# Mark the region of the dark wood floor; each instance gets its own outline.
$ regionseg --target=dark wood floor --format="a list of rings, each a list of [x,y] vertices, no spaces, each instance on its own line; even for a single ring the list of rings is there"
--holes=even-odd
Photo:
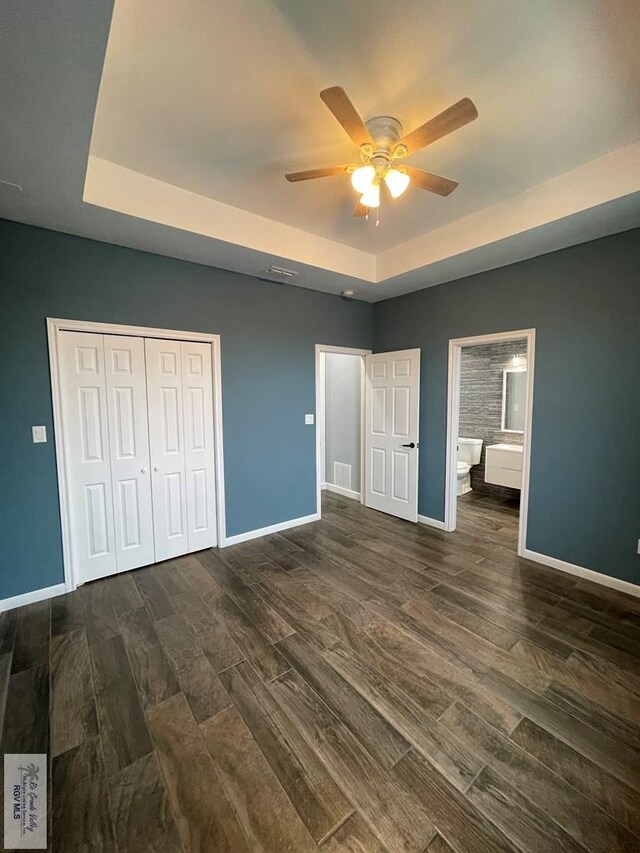
[[[640,850],[640,600],[516,558],[517,516],[461,500],[458,532],[449,535],[366,510],[355,502],[327,495],[322,521],[221,551],[208,551],[87,585],[70,595],[2,614],[0,625],[0,688],[4,752],[49,752],[51,756],[51,850],[62,851],[294,853],[309,851],[471,853]]]
[[[489,491],[485,491],[474,489],[471,492],[458,498],[458,505],[463,504],[470,504],[480,510],[488,510],[496,512],[503,512],[518,517],[520,508],[520,492],[513,490],[513,495],[506,495]]]

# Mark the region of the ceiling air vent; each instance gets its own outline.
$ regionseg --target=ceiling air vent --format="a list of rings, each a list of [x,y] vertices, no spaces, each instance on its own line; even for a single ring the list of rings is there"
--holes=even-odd
[[[271,265],[267,268],[266,273],[271,276],[275,276],[279,278],[286,279],[292,278],[298,275],[296,271],[291,270],[274,265]]]

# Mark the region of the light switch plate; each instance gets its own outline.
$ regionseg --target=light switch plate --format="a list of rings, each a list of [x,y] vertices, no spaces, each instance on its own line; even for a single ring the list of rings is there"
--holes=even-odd
[[[305,414],[305,425],[313,425],[314,423],[314,414]]]
[[[32,426],[32,439],[33,443],[46,443],[47,439],[46,432],[46,428],[43,424],[39,426]]]

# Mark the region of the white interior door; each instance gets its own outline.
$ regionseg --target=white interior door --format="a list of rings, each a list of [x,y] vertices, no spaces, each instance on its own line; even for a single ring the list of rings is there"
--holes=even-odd
[[[366,355],[365,505],[413,522],[417,522],[417,510],[420,349]]]
[[[59,336],[60,381],[64,432],[64,449],[69,497],[70,533],[73,566],[78,582],[82,583],[115,573],[117,565],[112,494],[103,337],[99,334],[61,331]]]
[[[217,542],[215,515],[216,496],[215,492],[213,430],[212,373],[212,356],[211,345],[206,343],[181,342],[186,490],[188,537],[188,550],[192,552],[215,546]]]
[[[145,342],[152,493],[155,548],[155,561],[162,561],[188,552],[187,511],[185,465],[181,343],[177,341],[147,338]]]
[[[118,571],[124,571],[151,564],[155,559],[150,472],[144,339],[139,337],[104,335],[104,344],[107,397],[115,534]]]

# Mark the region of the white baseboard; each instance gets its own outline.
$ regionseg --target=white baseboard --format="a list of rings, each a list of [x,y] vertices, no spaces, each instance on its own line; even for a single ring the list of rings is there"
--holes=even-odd
[[[335,493],[344,497],[360,501],[361,496],[360,492],[355,491],[344,488],[327,482],[324,486],[325,490]]]
[[[576,565],[526,549],[518,556],[541,564],[617,590],[635,597],[640,597],[640,586],[627,581],[615,578],[599,572]]]
[[[65,594],[67,590],[64,583],[32,591],[5,599],[0,601],[0,612],[20,607],[54,597],[60,595]]]
[[[418,515],[417,519],[418,523],[422,524],[441,530],[445,531],[447,530],[445,522],[422,515]]]
[[[282,522],[262,528],[227,537],[220,547],[226,547],[274,533],[289,529],[319,520],[320,516],[317,512],[307,516]]]
[[[323,482],[321,485],[321,490],[326,490],[327,488],[327,484]]]

